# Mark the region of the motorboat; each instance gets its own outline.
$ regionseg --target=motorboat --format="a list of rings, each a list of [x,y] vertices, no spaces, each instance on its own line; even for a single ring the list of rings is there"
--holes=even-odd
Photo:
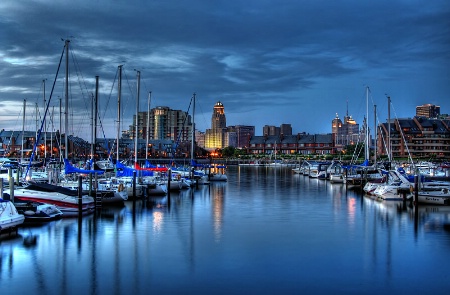
[[[25,201],[15,201],[14,204],[16,208],[19,213],[24,215],[26,223],[33,222],[43,222],[56,220],[61,219],[63,215],[62,211],[58,209],[55,205],[38,202],[29,201],[23,202]]]
[[[43,183],[29,183],[22,187],[16,187],[14,191],[14,197],[23,201],[35,201],[54,205],[65,214],[63,216],[68,216],[79,213],[79,203],[78,190],[71,190],[71,189],[55,185]],[[82,194],[81,201],[81,213],[87,213],[92,211],[95,207],[95,199],[85,194]]]
[[[419,191],[418,194],[418,202],[421,203],[427,204],[442,205],[450,205],[450,190],[447,188],[442,188],[444,189],[433,191]],[[413,197],[413,194],[411,194],[410,197]]]
[[[0,232],[10,230],[12,230],[23,223],[25,219],[24,215],[20,214],[14,205],[11,201],[0,198]]]

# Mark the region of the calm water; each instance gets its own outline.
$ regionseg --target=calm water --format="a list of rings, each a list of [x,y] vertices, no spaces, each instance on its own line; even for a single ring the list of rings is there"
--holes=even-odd
[[[381,203],[360,195],[357,191],[346,190],[344,186],[293,174],[290,168],[242,167],[230,167],[228,173],[229,183],[218,183],[172,195],[170,205],[162,198],[144,202],[128,202],[125,208],[105,208],[96,216],[87,216],[80,222],[76,219],[65,219],[37,227],[20,228],[18,238],[0,240],[0,294],[277,294],[450,294],[450,232],[443,226],[450,223],[450,207],[420,207],[416,220],[414,207],[396,203]],[[37,243],[31,243],[34,236]]]

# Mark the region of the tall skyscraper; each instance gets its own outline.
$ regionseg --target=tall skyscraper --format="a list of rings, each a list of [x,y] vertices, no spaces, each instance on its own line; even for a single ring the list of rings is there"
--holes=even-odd
[[[211,129],[206,129],[205,140],[205,148],[209,150],[213,150],[218,148],[220,149],[225,147],[225,143],[226,123],[226,118],[223,104],[219,101],[214,105],[213,112],[211,122]]]
[[[180,110],[173,110],[165,106],[160,106],[150,110],[150,117],[148,118],[148,112],[138,112],[138,138],[146,139],[148,134],[150,140],[163,140],[168,139],[182,142],[191,140],[192,132],[192,125],[191,116],[185,112]],[[135,131],[134,130],[135,126],[130,124],[129,129],[130,138],[134,138]],[[135,122],[135,114],[133,117],[133,122]],[[147,125],[147,120],[149,124]]]

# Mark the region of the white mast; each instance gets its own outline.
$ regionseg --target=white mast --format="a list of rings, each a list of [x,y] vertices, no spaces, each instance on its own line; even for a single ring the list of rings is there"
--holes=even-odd
[[[97,136],[97,122],[98,102],[98,96],[99,80],[99,76],[95,76],[96,81],[95,92],[95,97],[93,113],[93,125],[92,138],[93,136],[92,143],[93,146],[91,150],[92,154],[90,158],[95,159],[96,140]]]
[[[138,152],[138,123],[139,105],[140,87],[140,71],[136,71],[137,73],[137,90],[136,105],[136,109],[135,128],[135,164],[137,164]]]
[[[368,122],[369,118],[368,105],[369,87],[367,85],[366,96],[366,113],[365,128],[366,128],[365,133],[365,146],[366,144],[365,153],[365,159],[369,160],[370,155],[369,150],[370,152],[370,146],[369,133]]]
[[[51,122],[51,140],[50,144],[51,146],[50,153],[50,157],[53,158],[53,132],[54,128],[53,124],[54,120],[54,106],[52,107]]]
[[[390,96],[387,96],[388,102],[388,151],[387,151],[389,162],[393,161],[392,160],[391,147],[391,129],[390,122],[391,124],[390,115],[390,103],[391,101]]]
[[[375,104],[374,106],[374,138],[375,142],[374,151],[374,162],[376,165],[377,159],[377,148],[378,146],[377,141],[378,143],[377,136],[377,123],[376,116],[377,118],[376,111],[377,106]]]
[[[195,133],[195,103],[196,93],[194,93],[193,96],[193,104],[192,121],[192,130],[191,147],[191,164],[192,164],[194,157],[194,151]]]
[[[60,96],[59,98],[59,154],[60,162],[62,159],[61,151],[62,137],[62,100]]]
[[[116,152],[116,163],[120,162],[119,161],[119,148],[120,128],[120,123],[121,117],[120,119],[121,111],[121,93],[122,73],[122,65],[119,65],[118,67],[119,71],[118,90],[118,114],[117,129],[117,133]]]
[[[65,158],[68,159],[68,128],[69,130],[68,119],[69,114],[68,111],[68,88],[69,78],[68,80],[69,74],[69,55],[68,53],[70,40],[65,39],[65,46],[66,50],[65,55],[66,53],[66,62],[65,75],[66,79],[65,88],[65,106],[64,110],[65,116]]]
[[[45,87],[45,78],[43,81],[43,92],[44,112],[43,111],[44,115],[43,120],[44,121],[43,126],[44,124],[44,160],[46,159],[47,149],[47,132],[45,114],[46,104]]]
[[[23,106],[23,118],[22,131],[22,135],[21,152],[21,161],[23,161],[23,157],[24,143],[24,131],[25,119],[26,103],[26,99],[24,99]]]
[[[150,117],[150,112],[151,94],[151,90],[148,95],[148,104],[147,121],[147,125],[146,142],[146,161],[148,157],[148,153],[149,137],[150,133],[149,129]]]

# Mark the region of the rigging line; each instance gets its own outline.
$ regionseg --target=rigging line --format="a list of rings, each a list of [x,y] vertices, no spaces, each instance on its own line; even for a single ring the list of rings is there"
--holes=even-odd
[[[381,134],[380,135],[383,141],[383,146],[384,144],[385,151],[388,151],[387,144],[382,131],[381,124],[378,114],[378,108],[376,114],[377,127],[376,125],[377,130],[377,134]],[[390,163],[391,161],[390,156],[388,153],[388,159]],[[377,147],[378,146],[374,147],[377,148]]]
[[[53,93],[58,75],[61,65],[62,59],[64,55],[64,52],[66,48],[66,43],[63,48],[58,66],[55,76],[55,78],[52,87],[47,105],[45,110],[44,117],[48,111],[48,110]],[[42,126],[44,122],[43,123],[42,121],[40,130],[39,130],[37,138],[33,148],[32,155],[31,153],[29,164],[28,164],[26,172],[24,176],[25,180],[30,169],[32,160],[34,157],[36,150],[37,145],[39,141],[41,134]]]
[[[73,49],[71,49],[72,62],[74,66],[76,77],[77,75],[77,80],[81,91],[81,95],[83,99],[85,112],[81,112],[82,116],[78,118],[79,124],[76,125],[81,126],[85,126],[87,120],[88,122],[89,120],[88,116],[89,112],[89,108],[90,104],[88,100],[89,100],[89,91],[87,88],[85,80],[81,72],[78,60]],[[71,107],[72,113],[72,122],[74,122],[74,118],[73,109],[75,108]],[[81,129],[78,129],[79,133],[77,134],[80,134]],[[72,126],[74,125],[76,124],[72,124]]]
[[[127,97],[124,106],[125,104],[125,108],[122,108],[122,112],[121,117],[122,118],[120,123],[123,125],[119,127],[123,130],[124,124],[125,110],[127,106],[131,105],[133,104],[129,103],[131,99],[135,100],[135,95],[130,84],[130,80],[129,80],[126,72],[124,68],[123,69],[123,74],[125,77],[126,82],[127,80],[127,85],[129,89],[131,95]]]
[[[117,78],[118,72],[119,71],[117,67],[116,70],[116,71],[112,86],[111,87],[110,93],[104,109],[103,115],[102,119],[104,119],[106,115],[106,111],[108,110],[109,103],[111,99],[113,90],[115,85],[115,82]],[[100,117],[100,114],[99,115]]]
[[[400,122],[397,116],[395,109],[393,105],[392,100],[391,101],[391,105],[394,112],[394,115],[397,120],[399,127],[400,133],[402,137],[403,141],[405,144],[406,149],[408,153],[409,158],[413,166],[414,168],[415,166],[415,165],[410,152],[409,149],[407,142],[404,136],[404,134],[400,125]]]

